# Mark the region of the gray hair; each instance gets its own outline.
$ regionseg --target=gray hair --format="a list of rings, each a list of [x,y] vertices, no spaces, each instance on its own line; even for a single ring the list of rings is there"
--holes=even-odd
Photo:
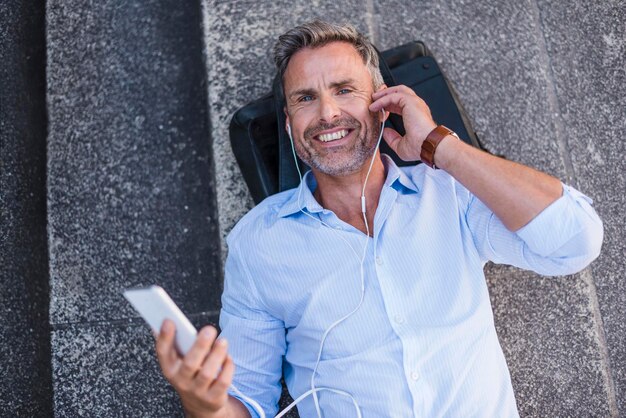
[[[290,59],[299,50],[307,47],[318,48],[335,41],[347,42],[354,47],[361,57],[372,77],[374,89],[380,87],[384,82],[379,67],[378,53],[370,41],[362,34],[357,31],[352,25],[346,24],[339,25],[318,20],[314,20],[291,29],[279,37],[274,47],[274,60],[282,81]]]

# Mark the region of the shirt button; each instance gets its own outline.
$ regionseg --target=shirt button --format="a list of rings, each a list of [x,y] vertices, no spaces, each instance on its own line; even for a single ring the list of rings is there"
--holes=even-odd
[[[380,265],[384,264],[383,263],[383,261],[381,257],[380,256],[376,256],[376,260],[375,258],[377,264]]]
[[[394,317],[396,323],[400,324],[404,324],[405,320],[405,318],[401,315],[396,315],[395,318]]]
[[[414,372],[411,372],[410,376],[412,380],[416,381],[418,380],[420,376],[418,372],[412,371]]]

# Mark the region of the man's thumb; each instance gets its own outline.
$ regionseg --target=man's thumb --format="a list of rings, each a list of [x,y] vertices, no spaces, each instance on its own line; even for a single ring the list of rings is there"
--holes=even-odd
[[[398,153],[397,149],[400,141],[401,141],[403,137],[394,129],[392,128],[386,127],[383,132],[383,136],[385,140],[389,146],[394,152]]]
[[[401,153],[400,148],[402,148],[401,144],[404,137],[398,133],[399,132],[392,128],[386,128],[383,132],[383,137],[389,146],[398,156],[404,160],[404,158]]]

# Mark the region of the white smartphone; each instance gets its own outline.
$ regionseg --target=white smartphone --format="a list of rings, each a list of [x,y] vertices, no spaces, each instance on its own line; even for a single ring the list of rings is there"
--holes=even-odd
[[[165,291],[164,289],[159,286],[154,285],[145,288],[129,289],[123,292],[125,297],[156,333],[158,333],[164,320],[169,319],[173,321],[176,326],[175,345],[180,354],[185,356],[195,341],[197,336],[197,331],[186,316],[182,312]]]

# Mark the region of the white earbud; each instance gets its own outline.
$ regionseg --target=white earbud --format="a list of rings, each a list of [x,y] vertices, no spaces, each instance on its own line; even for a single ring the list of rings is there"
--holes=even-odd
[[[291,139],[292,139],[291,135],[292,137],[291,131],[290,124],[287,124],[286,127],[286,129],[290,138]]]

